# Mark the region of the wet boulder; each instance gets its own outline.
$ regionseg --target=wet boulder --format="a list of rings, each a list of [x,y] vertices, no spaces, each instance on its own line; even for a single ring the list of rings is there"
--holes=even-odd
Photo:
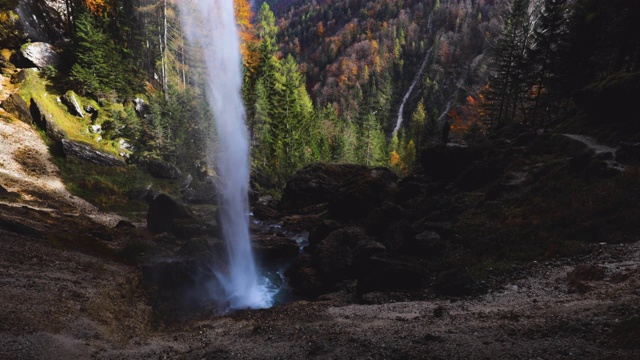
[[[301,254],[288,268],[285,273],[288,283],[294,294],[302,296],[315,296],[324,293],[328,288],[322,280],[318,271],[313,265],[312,257],[308,254]]]
[[[300,250],[298,244],[294,239],[278,236],[262,234],[258,234],[253,236],[252,237],[252,246],[257,259],[263,262],[270,262],[293,259],[297,256]]]

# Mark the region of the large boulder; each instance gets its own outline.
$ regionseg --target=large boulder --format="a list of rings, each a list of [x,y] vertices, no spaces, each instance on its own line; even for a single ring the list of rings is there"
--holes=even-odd
[[[61,141],[67,137],[65,132],[60,128],[54,120],[52,115],[46,111],[42,105],[38,103],[37,99],[32,98],[31,100],[30,111],[35,124],[46,132],[47,136],[52,140],[57,143],[61,143]]]
[[[33,119],[29,107],[25,101],[16,93],[13,93],[2,102],[1,107],[5,110],[11,114],[15,116],[20,120],[28,124],[33,124]]]
[[[414,259],[384,252],[371,256],[368,261],[359,278],[356,290],[358,294],[363,294],[375,291],[414,290],[424,287],[427,276],[427,271]]]
[[[162,160],[158,159],[151,158],[144,161],[144,163],[146,166],[147,170],[153,177],[165,179],[180,179],[184,174],[174,165]]]
[[[338,194],[343,191],[345,187],[351,184],[366,182],[367,179],[376,178],[388,178],[392,181],[396,181],[397,177],[390,170],[381,168],[372,169],[363,165],[347,164],[326,164],[316,163],[307,166],[299,171],[288,181],[284,190],[280,206],[282,209],[292,211],[299,210],[310,206],[329,202],[333,198]]]
[[[122,160],[110,154],[105,153],[95,149],[89,145],[66,139],[61,139],[64,154],[68,157],[73,157],[91,162],[98,165],[105,166],[110,166],[117,167],[126,165]]]
[[[215,176],[207,176],[201,183],[196,186],[191,185],[182,192],[182,197],[185,202],[192,204],[217,204],[218,186]],[[169,164],[170,167],[165,168],[166,171],[158,172],[161,169],[167,166],[165,164],[161,167],[156,166],[152,166],[150,171],[154,171],[156,177],[169,176],[178,176],[182,173],[178,169]]]
[[[33,43],[29,43],[21,48],[21,54],[38,68],[43,69],[48,66],[58,66],[61,62],[61,58],[56,49],[50,44],[42,42],[37,42]]]
[[[265,262],[270,262],[293,259],[298,255],[300,250],[299,246],[295,240],[289,238],[271,235],[261,234],[252,236],[252,246],[258,260]]]
[[[66,19],[67,15],[66,11],[67,9],[65,1],[57,0],[20,0],[15,12],[20,16],[22,29],[26,37],[32,41],[42,41],[54,43],[60,40],[64,40]]]
[[[313,265],[312,257],[308,254],[301,254],[286,270],[285,275],[288,281],[288,285],[291,287],[294,294],[304,296],[314,296],[319,295],[326,291],[327,287],[321,279],[319,272]]]
[[[378,166],[378,168],[370,169],[348,179],[345,183],[333,196],[329,204],[329,210],[332,216],[339,220],[348,220],[366,217],[372,210],[380,205],[385,200],[392,198],[397,186],[398,176],[389,169]]]
[[[166,194],[160,194],[153,199],[150,204],[147,216],[147,227],[150,232],[156,234],[164,232],[174,232],[179,224],[181,220],[193,220],[194,216],[191,212],[185,205],[178,202]]]
[[[84,113],[82,107],[77,99],[76,95],[73,91],[69,91],[64,94],[61,98],[62,103],[68,108],[68,110],[72,115],[84,118]]]
[[[352,256],[354,250],[361,241],[368,239],[364,229],[356,227],[350,227],[337,230],[330,234],[316,246],[313,256],[314,263],[320,275],[329,282],[337,281],[345,278],[349,278],[352,274]]]
[[[472,165],[476,161],[484,157],[484,151],[479,147],[464,147],[456,146],[436,145],[423,149],[421,156],[421,164],[425,174],[434,178],[439,179],[453,180],[460,175]]]

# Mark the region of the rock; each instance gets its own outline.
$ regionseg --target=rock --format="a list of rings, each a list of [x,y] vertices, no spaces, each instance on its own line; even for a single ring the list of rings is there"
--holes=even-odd
[[[387,233],[392,223],[396,221],[407,217],[407,211],[401,207],[389,201],[385,201],[378,207],[371,211],[367,219],[366,226],[367,234],[374,236],[381,236]]]
[[[308,240],[309,242],[309,250],[312,251],[316,247],[318,243],[324,239],[331,233],[337,230],[342,227],[337,221],[331,220],[323,220],[310,232]]]
[[[0,197],[3,197],[9,195],[10,192],[7,190],[1,185],[0,186]]]
[[[291,287],[294,294],[302,296],[315,296],[323,293],[326,291],[327,287],[322,281],[318,272],[312,264],[312,259],[310,255],[306,254],[302,254],[292,263],[286,271],[285,274],[288,280],[288,285]]]
[[[66,138],[66,134],[57,124],[50,113],[46,112],[42,106],[32,97],[30,107],[30,112],[35,124],[46,132],[47,136],[52,140],[57,143],[61,143],[62,139]]]
[[[367,179],[389,177],[394,181],[398,179],[390,170],[381,168],[373,169],[362,165],[346,164],[324,164],[316,163],[305,167],[294,174],[285,187],[280,205],[281,209],[292,211],[327,202],[337,194],[347,185],[355,181],[360,182]]]
[[[359,219],[368,215],[371,210],[375,208],[383,201],[392,197],[397,187],[397,175],[387,168],[380,167],[369,170],[351,178],[334,194],[329,204],[329,210],[332,216],[339,220],[346,220]]]
[[[72,115],[77,116],[84,118],[84,114],[81,106],[77,99],[76,94],[72,91],[67,91],[61,98],[62,103],[66,106],[68,110]]]
[[[116,229],[135,229],[136,227],[133,223],[127,220],[121,220],[113,227]]]
[[[101,166],[111,166],[116,167],[127,166],[124,162],[113,155],[101,152],[88,145],[71,140],[65,139],[61,139],[64,154],[69,157],[69,156],[88,161]]]
[[[146,116],[149,112],[149,106],[145,104],[144,100],[140,98],[136,98],[132,100],[136,114],[141,118],[145,118]]]
[[[17,93],[13,93],[2,102],[1,107],[9,113],[15,116],[20,120],[28,124],[33,124],[33,119],[28,105]]]
[[[363,294],[375,291],[408,290],[415,290],[423,287],[427,273],[425,269],[417,263],[414,259],[386,253],[380,253],[370,257],[366,267],[358,279],[358,282],[356,290],[358,294]]]
[[[30,237],[41,237],[43,234],[38,230],[30,226],[10,218],[6,219],[4,218],[0,218],[0,229],[1,229],[18,234]],[[0,197],[2,196],[0,193]]]
[[[434,178],[451,180],[457,177],[474,162],[483,158],[483,149],[476,147],[456,147],[441,145],[435,145],[424,149],[421,154],[421,164],[425,174]]]
[[[153,177],[165,179],[180,179],[183,175],[182,173],[176,166],[162,160],[150,158],[144,161],[144,163],[146,166],[147,170]]]
[[[355,275],[360,275],[365,272],[366,272],[369,261],[372,256],[377,254],[382,253],[387,251],[386,247],[380,242],[369,239],[365,239],[359,241],[356,245],[353,251],[352,260]]]
[[[50,44],[42,42],[33,42],[35,43],[30,43],[22,47],[21,50],[22,55],[37,67],[41,70],[48,66],[58,66],[61,62],[61,58],[56,49]]]
[[[194,219],[193,215],[190,210],[180,203],[179,203],[166,194],[160,194],[153,199],[150,204],[147,216],[147,227],[150,232],[154,234],[165,232],[174,232],[175,228],[174,221],[181,219]]]
[[[270,235],[263,235],[261,234],[252,236],[252,245],[257,258],[264,262],[270,262],[293,259],[297,256],[300,250],[296,241],[288,238]]]
[[[618,150],[616,153],[616,159],[626,164],[640,164],[640,143],[621,142]]]
[[[19,84],[25,81],[28,75],[28,70],[23,69],[13,74],[10,81],[13,84]]]
[[[446,248],[446,244],[436,232],[427,230],[417,235],[412,238],[409,244],[409,250],[417,256],[426,257],[433,257],[440,256]]]
[[[313,256],[314,264],[318,270],[319,274],[330,282],[348,278],[352,275],[352,254],[358,242],[367,239],[364,229],[356,227],[350,227],[337,230],[330,234],[318,244],[314,251]]]
[[[252,212],[255,218],[261,220],[271,220],[280,218],[282,215],[280,211],[273,207],[265,204],[256,203],[252,208]]]
[[[194,188],[190,187],[182,192],[182,196],[184,201],[191,204],[217,204],[218,186],[216,179],[212,176],[207,176],[204,180],[200,185]]]
[[[14,74],[16,69],[14,65],[9,62],[4,56],[0,55],[0,74],[4,75],[6,77],[10,77]]]
[[[392,223],[387,232],[383,238],[383,243],[387,249],[391,252],[397,252],[404,248],[409,239],[413,236],[413,232],[411,227],[409,223],[406,219],[402,219]]]
[[[41,1],[27,0],[25,1],[20,1],[16,10],[20,17],[21,21],[22,29],[28,39],[35,41],[47,41],[53,43],[57,41],[63,40],[66,32],[66,13],[67,9],[64,1],[56,0],[47,0]]]
[[[467,271],[458,269],[454,269],[446,271],[440,273],[435,276],[435,280],[433,285],[434,289],[445,295],[458,297],[471,295],[474,290],[474,282],[473,280]]]

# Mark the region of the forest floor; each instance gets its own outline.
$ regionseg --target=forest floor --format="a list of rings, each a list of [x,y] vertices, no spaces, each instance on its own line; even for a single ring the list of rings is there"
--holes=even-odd
[[[298,301],[266,310],[239,311],[223,316],[207,316],[167,325],[152,308],[149,290],[141,284],[141,270],[112,254],[119,241],[112,227],[121,217],[102,213],[92,205],[67,192],[40,136],[27,125],[0,114],[0,295],[0,359],[300,359],[309,358],[334,359],[640,359],[640,243],[610,244],[605,243],[591,244],[586,252],[576,257],[529,263],[489,284],[487,293],[463,298],[430,297],[424,301],[402,301],[379,304],[354,304],[352,295],[340,293],[326,295],[315,301]]]

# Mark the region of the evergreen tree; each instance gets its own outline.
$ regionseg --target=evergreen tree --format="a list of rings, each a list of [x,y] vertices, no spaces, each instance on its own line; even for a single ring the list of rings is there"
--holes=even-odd
[[[493,65],[494,73],[490,81],[490,92],[488,96],[490,106],[488,113],[492,118],[491,122],[498,126],[504,124],[507,120],[515,118],[517,109],[523,107],[523,95],[526,90],[527,68],[527,51],[529,44],[529,35],[530,35],[528,10],[529,0],[514,0],[506,16],[503,33],[496,46]]]

